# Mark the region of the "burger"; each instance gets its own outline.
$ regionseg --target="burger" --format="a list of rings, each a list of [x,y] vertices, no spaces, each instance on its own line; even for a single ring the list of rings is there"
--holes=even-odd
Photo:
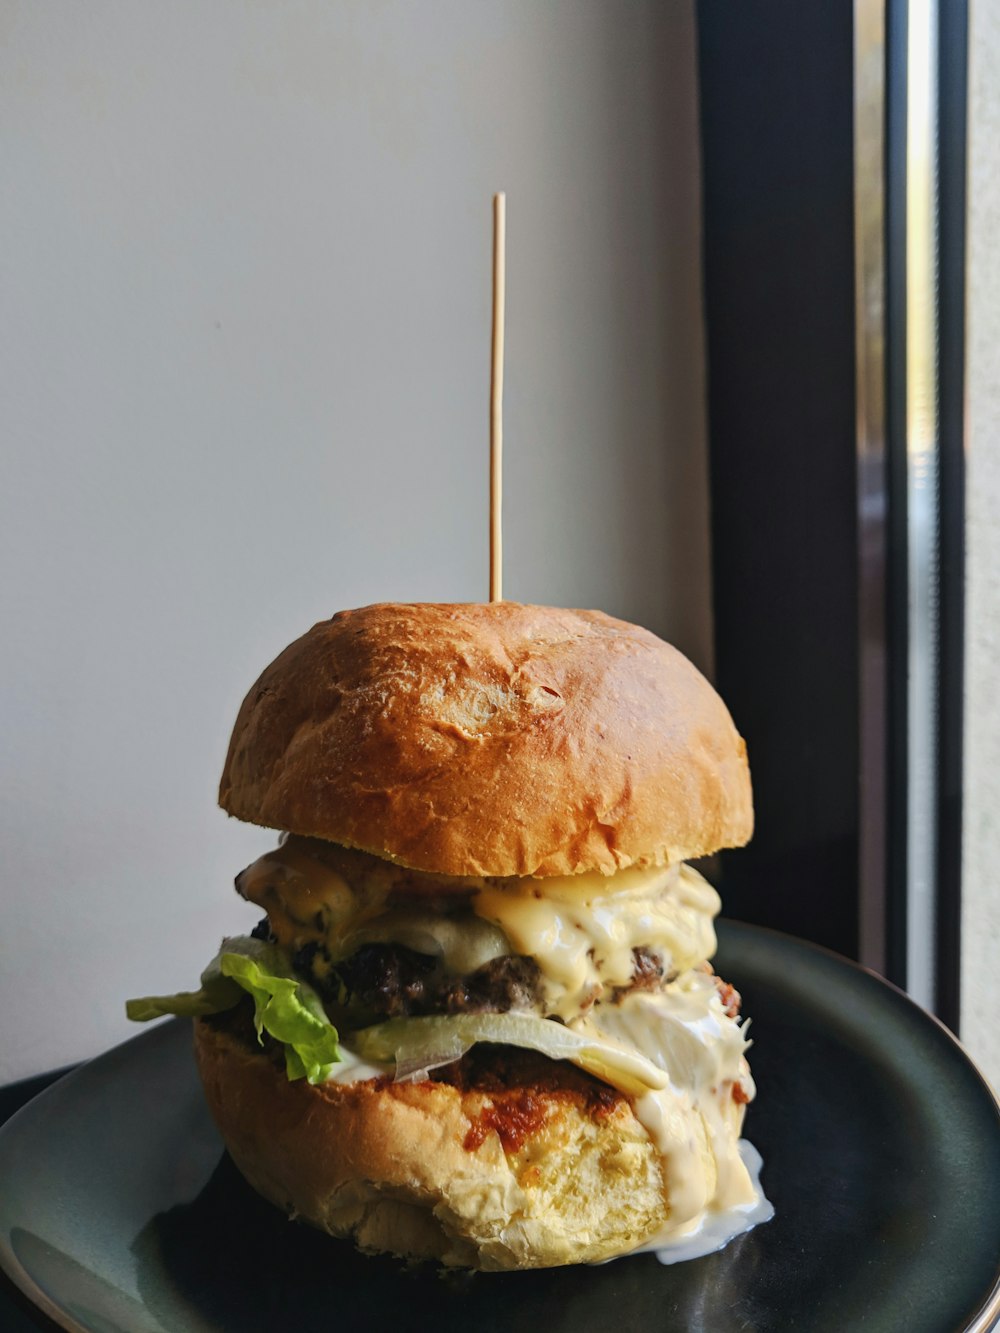
[[[209,1107],[233,1161],[255,1190],[290,1214],[370,1251],[488,1271],[597,1261],[647,1248],[668,1259],[705,1252],[767,1215],[752,1150],[739,1139],[746,1106],[754,1095],[738,993],[711,970],[719,896],[689,861],[750,839],[753,809],[745,746],[718,694],[679,652],[647,631],[601,613],[499,603],[462,605],[379,605],[338,613],[288,646],[251,687],[237,718],[221,781],[219,803],[232,816],[281,831],[276,847],[236,876],[236,890],[263,913],[251,935],[225,939],[194,992],[129,1001],[130,1017],[192,1016],[197,1060]]]

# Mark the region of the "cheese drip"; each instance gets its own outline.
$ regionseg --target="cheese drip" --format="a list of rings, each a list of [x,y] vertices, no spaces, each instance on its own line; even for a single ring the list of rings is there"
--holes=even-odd
[[[637,1051],[669,1075],[669,1087],[651,1091],[635,1100],[635,1113],[659,1150],[670,1203],[670,1219],[656,1245],[688,1236],[703,1226],[706,1215],[753,1208],[761,1198],[738,1148],[745,1107],[755,1091],[745,1056],[748,1044],[741,1025],[726,1014],[711,975],[699,970],[684,973],[658,993],[628,995],[619,1005],[598,1005],[584,1022],[596,1032],[619,1041],[624,1048]],[[736,1085],[740,1090],[740,1102],[733,1096]]]
[[[629,986],[635,965],[633,950],[641,947],[656,954],[666,975],[684,971],[712,955],[717,944],[712,922],[721,905],[714,889],[689,865],[626,869],[610,877],[595,873],[567,877],[496,879],[470,877],[455,881],[411,871],[363,854],[339,854],[310,839],[290,837],[275,851],[260,858],[237,878],[239,892],[265,909],[278,942],[292,953],[311,941],[322,944],[334,961],[346,957],[368,942],[396,943],[439,958],[447,973],[464,976],[505,953],[533,958],[543,978],[545,1012],[568,1020],[616,988]]]

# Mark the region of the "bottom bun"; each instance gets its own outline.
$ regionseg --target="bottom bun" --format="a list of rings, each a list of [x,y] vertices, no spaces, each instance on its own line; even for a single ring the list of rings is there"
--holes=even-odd
[[[282,1209],[336,1236],[352,1238],[362,1250],[485,1270],[521,1269],[600,1260],[634,1249],[663,1227],[670,1214],[659,1154],[624,1096],[567,1065],[484,1046],[435,1080],[394,1083],[386,1079],[316,1085],[286,1079],[282,1064],[229,1024],[196,1020],[195,1051],[209,1106],[234,1163],[255,1190]]]

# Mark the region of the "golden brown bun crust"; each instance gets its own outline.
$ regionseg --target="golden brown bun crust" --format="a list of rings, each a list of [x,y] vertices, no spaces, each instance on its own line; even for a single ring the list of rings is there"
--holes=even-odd
[[[745,746],[719,696],[686,658],[650,632],[595,611],[571,611],[504,602],[491,604],[383,604],[339,613],[292,643],[260,676],[239,711],[221,782],[219,804],[240,819],[356,847],[419,869],[447,875],[557,875],[687,859],[748,841],[752,831],[752,801]]]
[[[499,1094],[431,1082],[394,1084],[383,1080],[340,1086],[289,1082],[280,1066],[226,1029],[198,1020],[195,1024],[195,1051],[209,1106],[236,1166],[259,1193],[281,1208],[337,1236],[352,1238],[362,1249],[492,1271],[598,1260],[636,1247],[662,1226],[668,1217],[660,1159],[626,1099],[615,1095],[602,1105],[575,1091],[533,1092],[536,1112],[530,1132],[505,1148],[488,1117]]]

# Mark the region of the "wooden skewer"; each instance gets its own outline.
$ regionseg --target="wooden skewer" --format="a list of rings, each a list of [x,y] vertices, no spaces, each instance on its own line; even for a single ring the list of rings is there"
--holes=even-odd
[[[496,602],[502,601],[502,418],[505,292],[505,194],[501,192],[493,196],[493,293],[490,410],[490,588],[489,601]]]

